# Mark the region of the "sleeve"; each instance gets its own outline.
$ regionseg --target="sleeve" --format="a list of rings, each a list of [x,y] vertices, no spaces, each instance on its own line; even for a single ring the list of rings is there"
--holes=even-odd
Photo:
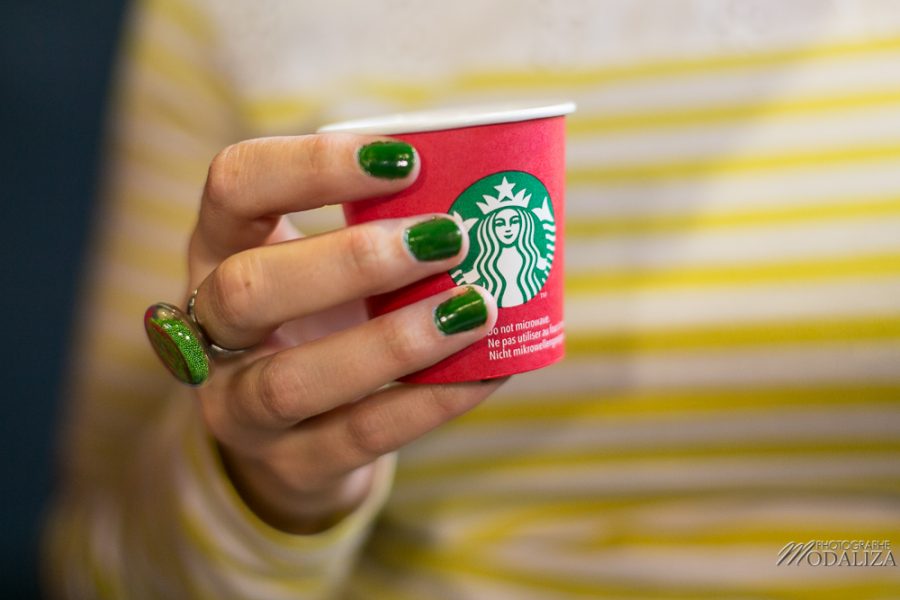
[[[362,506],[325,532],[307,536],[290,535],[273,529],[255,517],[233,490],[188,389],[175,389],[146,342],[140,316],[152,302],[182,298],[186,279],[185,254],[208,164],[219,149],[245,136],[238,99],[229,85],[227,69],[217,60],[215,23],[194,0],[143,0],[134,7],[127,23],[107,137],[108,158],[94,230],[89,269],[85,272],[67,384],[60,445],[60,483],[45,532],[45,579],[55,598],[314,598],[330,596],[352,566],[355,555],[389,493],[393,477],[393,456],[380,460],[372,493]]]

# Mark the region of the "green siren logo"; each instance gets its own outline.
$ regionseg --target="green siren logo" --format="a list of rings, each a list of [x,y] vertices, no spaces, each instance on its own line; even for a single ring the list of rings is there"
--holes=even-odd
[[[470,240],[470,250],[464,261],[450,275],[456,284],[478,284],[488,290],[497,300],[500,307],[511,307],[526,303],[538,293],[548,278],[555,254],[556,228],[552,204],[545,186],[533,175],[519,171],[506,171],[484,177],[471,185],[452,204],[451,213],[462,221]]]

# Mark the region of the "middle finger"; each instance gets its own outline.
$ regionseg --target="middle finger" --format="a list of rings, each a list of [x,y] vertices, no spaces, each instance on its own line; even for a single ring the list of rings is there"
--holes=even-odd
[[[211,339],[225,348],[242,348],[257,344],[281,324],[349,301],[399,288],[429,275],[447,270],[459,262],[468,250],[468,236],[463,234],[458,222],[445,215],[426,215],[411,218],[376,221],[313,237],[243,251],[228,258],[200,285],[195,302],[195,315]]]

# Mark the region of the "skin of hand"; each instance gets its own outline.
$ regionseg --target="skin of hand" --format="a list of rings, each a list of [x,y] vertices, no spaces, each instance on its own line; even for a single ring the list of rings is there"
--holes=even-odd
[[[329,134],[251,140],[232,145],[218,154],[210,165],[198,219],[189,247],[190,289],[198,288],[194,312],[211,339],[225,348],[252,348],[234,359],[218,360],[212,380],[196,391],[205,425],[217,442],[231,479],[247,505],[265,522],[288,533],[309,534],[324,530],[356,507],[368,496],[377,460],[484,401],[503,381],[432,385],[392,384],[397,378],[435,363],[487,335],[497,319],[496,303],[485,290],[475,287],[484,300],[487,320],[471,329],[450,335],[440,332],[433,313],[440,303],[463,292],[456,288],[368,321],[362,299],[450,269],[464,259],[469,244],[465,234],[456,255],[438,260],[417,260],[403,240],[406,229],[441,214],[372,222],[304,239],[283,215],[396,192],[410,185],[418,175],[418,159],[406,176],[394,179],[372,176],[359,165],[360,148],[384,138],[346,134]]]

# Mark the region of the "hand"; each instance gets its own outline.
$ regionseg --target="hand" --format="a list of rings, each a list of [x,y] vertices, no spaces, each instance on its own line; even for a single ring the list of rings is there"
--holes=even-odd
[[[497,308],[489,294],[477,287],[469,308],[477,314],[457,334],[440,332],[434,317],[435,307],[464,291],[456,288],[368,322],[361,298],[388,291],[457,265],[467,253],[467,237],[444,221],[443,253],[417,260],[403,236],[407,229],[441,214],[373,222],[303,239],[282,215],[330,204],[393,193],[409,185],[418,174],[417,157],[406,147],[407,168],[387,157],[366,172],[358,159],[359,149],[377,138],[342,134],[251,140],[227,148],[212,161],[189,251],[191,290],[199,286],[194,312],[211,339],[224,348],[253,348],[239,357],[217,362],[212,380],[197,392],[206,426],[218,442],[229,473],[247,505],[272,526],[294,533],[317,532],[360,504],[369,492],[375,461],[478,404],[499,386],[500,382],[441,385],[384,385],[446,358],[487,334],[495,323]]]

